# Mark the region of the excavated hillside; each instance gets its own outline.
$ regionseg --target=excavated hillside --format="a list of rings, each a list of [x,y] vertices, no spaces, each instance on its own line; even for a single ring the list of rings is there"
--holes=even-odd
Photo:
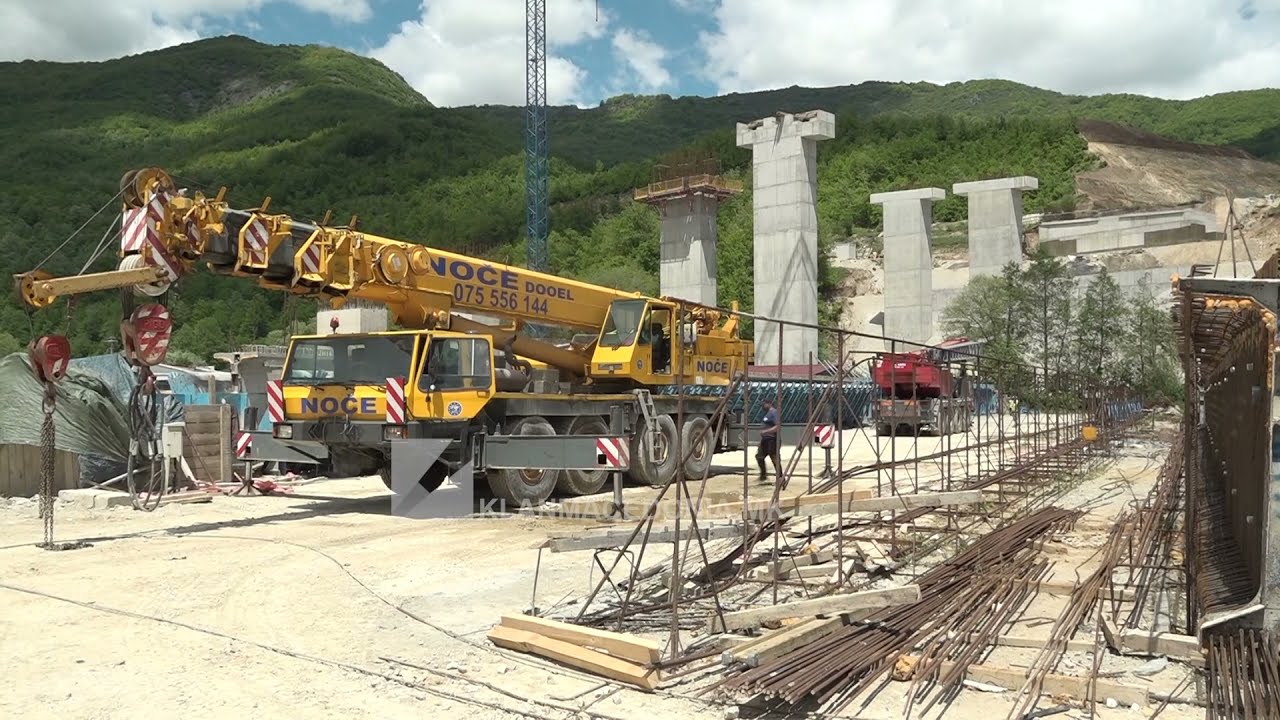
[[[1230,192],[1237,198],[1262,197],[1280,192],[1280,164],[1258,160],[1239,148],[1204,145],[1173,140],[1125,126],[1094,120],[1081,120],[1077,126],[1088,144],[1088,150],[1099,159],[1104,167],[1077,175],[1077,212],[1145,209],[1207,203]]]

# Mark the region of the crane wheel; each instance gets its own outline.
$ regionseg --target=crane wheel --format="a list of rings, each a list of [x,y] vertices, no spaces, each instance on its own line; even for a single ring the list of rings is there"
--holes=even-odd
[[[579,496],[593,494],[600,491],[608,479],[608,470],[564,470],[559,473],[556,489],[559,494],[569,496]],[[579,416],[570,422],[567,429],[568,435],[592,435],[605,436],[609,435],[609,427],[603,418],[598,416]]]
[[[657,487],[665,486],[674,478],[678,463],[675,451],[677,432],[675,421],[668,415],[657,415],[656,420],[660,436],[656,453],[657,461],[651,460],[649,449],[650,441],[648,432],[643,426],[637,427],[631,442],[630,464],[631,468],[628,472],[628,477],[637,483]]]
[[[681,454],[684,460],[684,471],[687,478],[693,480],[701,480],[707,475],[712,463],[715,446],[715,438],[708,418],[700,415],[687,418],[681,431]]]
[[[516,470],[507,469],[490,471],[487,476],[491,491],[495,496],[516,507],[528,505],[535,507],[543,504],[557,486],[560,471],[547,469],[527,469]],[[518,419],[511,427],[510,435],[556,435],[555,430],[547,420],[537,415]]]
[[[418,484],[429,494],[439,488],[449,476],[449,468],[445,463],[436,462],[429,467],[418,480]],[[388,490],[394,491],[391,475],[391,470],[388,459],[387,463],[379,467],[378,475]]]

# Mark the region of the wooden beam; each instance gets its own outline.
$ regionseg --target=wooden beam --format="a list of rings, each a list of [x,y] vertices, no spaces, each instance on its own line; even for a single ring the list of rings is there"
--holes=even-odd
[[[921,598],[918,585],[907,585],[893,588],[835,595],[731,612],[724,614],[725,630],[735,630],[758,627],[767,622],[793,618],[846,613],[858,610],[871,609],[916,602]],[[713,617],[708,621],[712,632],[720,631],[718,618]]]
[[[659,680],[659,672],[616,657],[567,642],[531,632],[497,625],[488,632],[488,639],[499,647],[538,655],[648,691],[655,690]]]
[[[786,577],[788,572],[795,567],[803,567],[813,565],[820,565],[831,561],[835,555],[829,550],[819,550],[813,553],[808,553],[782,558],[753,569],[747,574],[747,579],[762,580],[782,579]]]
[[[513,629],[537,633],[547,637],[604,651],[610,655],[642,664],[656,663],[660,658],[661,646],[658,642],[622,633],[586,627],[549,619],[517,614],[503,614],[499,624]]]
[[[589,533],[574,537],[562,537],[549,539],[542,545],[554,552],[566,552],[602,548],[621,547],[631,537],[634,527],[623,530],[615,530],[603,533]],[[678,537],[673,528],[665,527],[652,529],[648,537],[648,543],[670,543],[700,537],[704,540],[737,537],[744,535],[743,525],[737,524],[731,525],[716,525],[700,527],[696,533],[690,528],[682,528]],[[749,528],[745,532],[749,535],[753,530]],[[642,538],[643,534],[635,536],[637,540]]]
[[[851,619],[849,615],[841,615],[830,618],[812,618],[787,628],[766,635],[751,642],[726,650],[722,655],[722,665],[731,665],[744,662],[748,667],[756,667],[762,663],[771,661],[803,645],[820,639],[849,624]],[[870,611],[858,611],[864,613]]]
[[[1146,655],[1150,656],[1161,655],[1175,659],[1193,662],[1204,662],[1204,652],[1197,637],[1161,632],[1153,633],[1144,630],[1128,629],[1119,634],[1119,651],[1123,654]]]
[[[707,516],[742,516],[744,510],[750,514],[757,514],[775,508],[781,513],[795,512],[804,507],[840,502],[841,492],[828,492],[827,493],[805,494],[791,497],[779,498],[777,505],[773,505],[772,497],[753,500],[744,503],[740,501],[708,505],[703,513]],[[868,489],[851,489],[842,493],[845,501],[874,498],[874,492]]]
[[[1045,676],[1040,694],[1065,695],[1083,702],[1088,696],[1091,681],[1095,684],[1097,702],[1103,702],[1110,697],[1124,705],[1145,705],[1149,701],[1147,688],[1122,684],[1104,679],[1093,680],[1087,677],[1050,674]],[[1013,691],[1020,691],[1026,679],[1029,669],[984,665],[969,665],[964,676],[969,680],[997,685]],[[954,666],[954,662],[942,661],[942,672],[949,672]]]

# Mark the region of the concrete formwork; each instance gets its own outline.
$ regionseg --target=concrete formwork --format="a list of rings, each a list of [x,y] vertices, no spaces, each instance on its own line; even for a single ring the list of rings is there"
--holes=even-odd
[[[718,305],[716,250],[718,208],[722,199],[741,191],[741,186],[716,175],[702,175],[681,178],[655,183],[635,191],[634,200],[656,206],[660,217],[660,294],[712,306]]]
[[[999,274],[1008,262],[1020,263],[1022,257],[1023,215],[1022,192],[1038,189],[1038,179],[1029,175],[953,184],[953,194],[968,197],[968,242],[970,265],[970,277]]]
[[[753,150],[754,304],[755,313],[794,322],[816,325],[818,320],[817,297],[818,276],[817,213],[817,171],[816,164],[817,142],[835,137],[835,116],[828,111],[815,110],[803,113],[781,113],[749,123],[737,123],[737,145]],[[777,323],[757,323],[755,329],[756,358],[762,363],[798,364],[808,362],[810,353],[818,353],[818,334],[816,328],[788,327],[780,356]]]
[[[932,203],[945,198],[945,190],[938,188],[923,188],[893,192],[870,194],[870,203],[883,205],[884,227],[884,332],[886,336],[921,343],[928,342],[933,333],[933,309],[931,241]]]

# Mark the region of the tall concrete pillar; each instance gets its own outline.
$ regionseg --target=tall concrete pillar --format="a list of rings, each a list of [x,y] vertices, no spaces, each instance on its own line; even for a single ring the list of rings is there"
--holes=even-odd
[[[779,319],[816,325],[818,319],[817,296],[817,142],[835,137],[835,115],[822,109],[800,113],[781,113],[749,123],[737,123],[737,145],[753,150],[754,312]],[[811,328],[788,327],[783,330],[781,364],[804,364],[818,349],[818,332]],[[755,323],[756,363],[769,366],[779,362],[778,324],[774,323]]]
[[[884,287],[884,333],[886,337],[927,344],[933,333],[931,230],[933,202],[945,198],[945,190],[931,187],[918,189],[871,194],[870,203],[883,205],[884,231],[883,235]]]
[[[953,194],[968,197],[968,234],[970,277],[999,274],[1008,262],[1020,263],[1022,258],[1022,243],[1023,231],[1021,221],[1023,213],[1022,192],[1038,189],[1038,179],[1030,176],[1005,178],[953,184]]]
[[[718,208],[722,199],[741,191],[741,184],[716,175],[707,174],[660,181],[634,191],[634,200],[658,207],[660,218],[660,294],[711,306],[717,306],[717,276],[716,249]]]

